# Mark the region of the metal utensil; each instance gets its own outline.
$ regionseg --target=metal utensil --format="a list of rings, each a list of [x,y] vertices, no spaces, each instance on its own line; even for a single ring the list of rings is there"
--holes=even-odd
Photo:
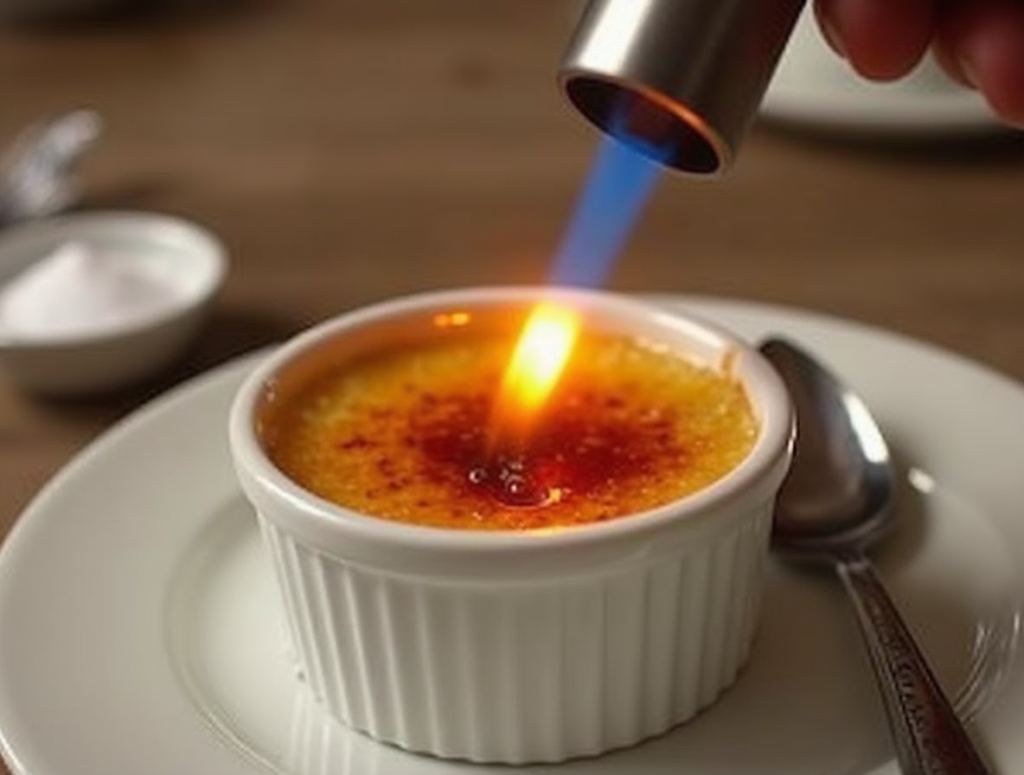
[[[761,352],[774,364],[790,390],[797,416],[797,438],[792,468],[780,492],[773,528],[773,545],[786,557],[824,561],[832,565],[854,605],[858,622],[877,678],[902,772],[912,775],[979,775],[988,771],[864,551],[892,529],[897,513],[893,507],[895,488],[893,467],[885,440],[864,403],[813,357],[792,344],[776,338],[762,343]]]
[[[805,0],[590,0],[559,68],[559,80],[568,99],[592,124],[619,138],[639,152],[684,174],[713,177],[722,174],[731,164],[754,118]]]
[[[98,114],[91,110],[75,110],[30,127],[17,138],[12,147],[0,161],[0,228],[17,222],[52,215],[72,205],[78,194],[71,172],[74,164],[99,136],[102,129],[102,122]]]

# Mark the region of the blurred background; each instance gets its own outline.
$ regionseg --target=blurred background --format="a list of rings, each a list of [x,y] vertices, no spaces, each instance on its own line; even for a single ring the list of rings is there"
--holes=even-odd
[[[204,225],[225,241],[231,269],[203,335],[184,359],[148,383],[114,394],[73,401],[41,400],[0,379],[0,455],[9,474],[0,479],[0,505],[8,524],[43,482],[80,447],[119,417],[180,380],[348,308],[396,295],[439,287],[543,281],[599,139],[560,97],[554,74],[580,4],[563,0],[238,0],[178,2],[75,0],[0,0],[0,143],[12,141],[26,125],[73,108],[92,107],[104,118],[104,134],[78,167],[83,209],[131,209],[180,215]],[[944,346],[1024,381],[1024,219],[1020,218],[1024,147],[1017,136],[975,124],[910,128],[807,121],[782,112],[757,123],[730,175],[714,182],[666,176],[614,271],[610,285],[620,291],[711,295],[798,306],[863,321]]]

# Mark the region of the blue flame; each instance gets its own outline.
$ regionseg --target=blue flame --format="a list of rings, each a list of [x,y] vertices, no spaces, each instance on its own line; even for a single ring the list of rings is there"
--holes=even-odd
[[[595,287],[605,283],[637,220],[654,190],[663,167],[656,159],[667,159],[671,153],[627,134],[624,122],[618,122],[615,134],[625,137],[618,139],[610,134],[604,138],[592,166],[591,171],[559,249],[549,279],[552,284]]]

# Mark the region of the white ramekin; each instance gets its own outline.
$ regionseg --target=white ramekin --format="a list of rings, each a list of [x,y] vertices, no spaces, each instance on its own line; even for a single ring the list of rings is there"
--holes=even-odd
[[[231,448],[241,485],[255,509],[276,570],[301,671],[330,712],[351,727],[410,750],[482,762],[531,763],[598,754],[660,734],[711,704],[735,679],[749,651],[758,613],[773,501],[790,461],[792,411],[782,382],[758,352],[713,325],[610,293],[529,288],[493,288],[437,292],[390,301],[337,317],[295,338],[258,367],[238,392],[230,418]],[[663,507],[602,523],[543,533],[458,531],[410,525],[359,514],[317,498],[284,476],[263,453],[255,426],[259,407],[303,383],[331,361],[415,338],[438,313],[458,310],[494,318],[553,297],[583,312],[588,328],[641,336],[680,350],[705,363],[733,370],[746,386],[761,427],[753,451],[734,471],[707,489]]]

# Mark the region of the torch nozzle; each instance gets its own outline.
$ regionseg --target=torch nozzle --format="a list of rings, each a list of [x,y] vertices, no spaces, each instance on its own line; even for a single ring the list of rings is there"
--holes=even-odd
[[[702,176],[719,175],[731,165],[738,147],[754,117],[805,0],[591,0],[575,33],[559,73],[568,100],[591,122],[642,153],[678,171]]]

